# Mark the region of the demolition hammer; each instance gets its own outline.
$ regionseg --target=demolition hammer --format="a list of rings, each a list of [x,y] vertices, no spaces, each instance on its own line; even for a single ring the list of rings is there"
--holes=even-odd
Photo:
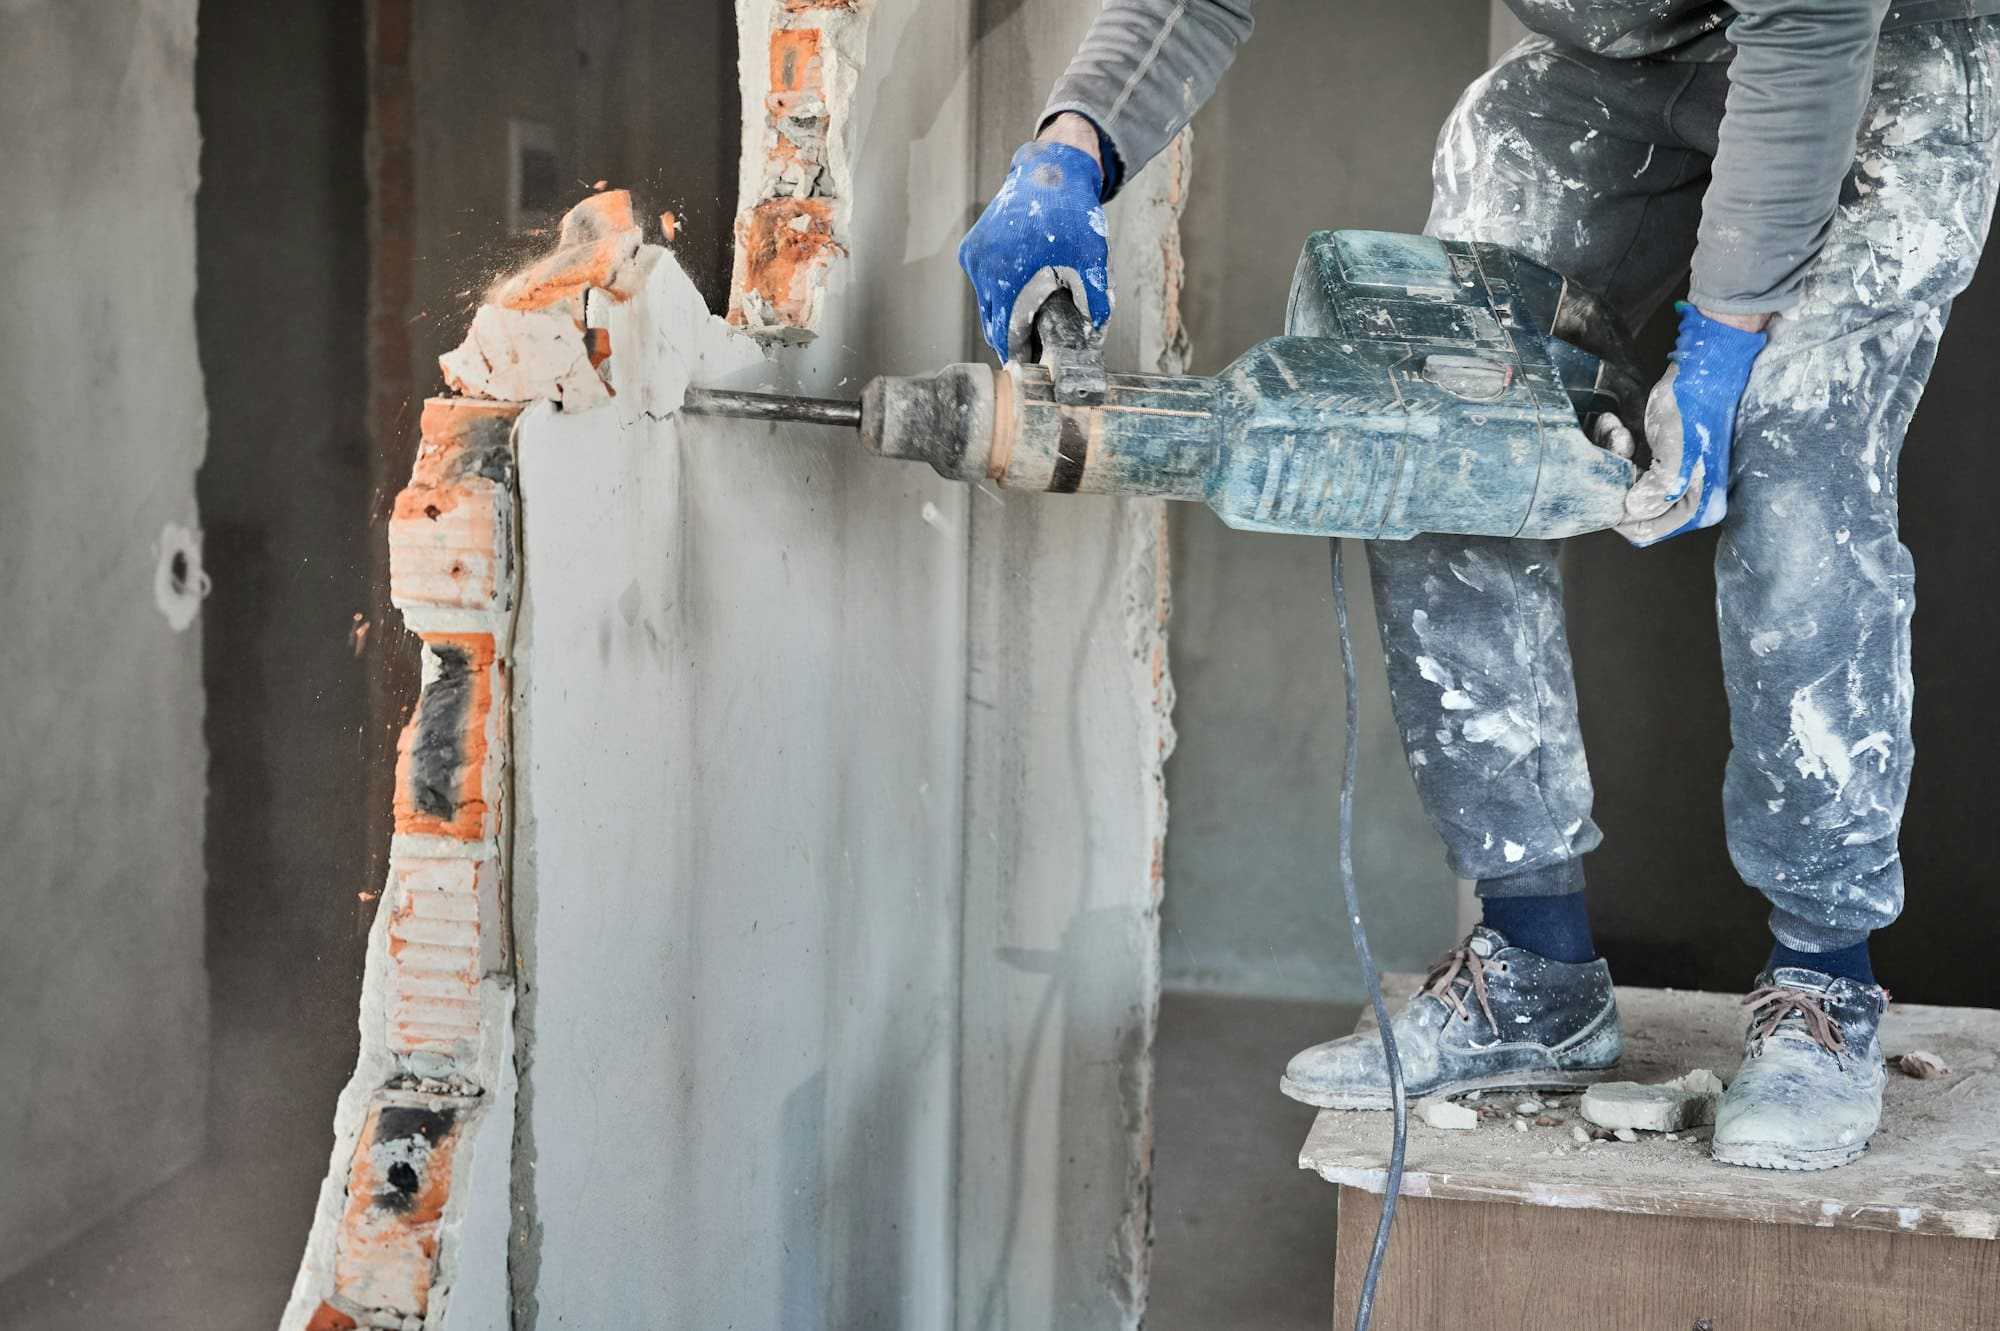
[[[1098,340],[1065,289],[1058,289],[1034,320],[1040,356],[1006,365],[958,364],[925,376],[873,378],[858,402],[691,388],[684,412],[848,426],[879,456],[926,462],[948,479],[1054,493],[1097,493],[1204,501],[1232,528],[1334,537],[1405,539],[1421,533],[1563,538],[1621,522],[1636,467],[1591,440],[1598,417],[1609,411],[1636,429],[1645,389],[1631,370],[1631,341],[1602,302],[1538,264],[1498,246],[1367,231],[1322,231],[1311,236],[1295,272],[1284,335],[1261,342],[1215,377],[1106,373]]]

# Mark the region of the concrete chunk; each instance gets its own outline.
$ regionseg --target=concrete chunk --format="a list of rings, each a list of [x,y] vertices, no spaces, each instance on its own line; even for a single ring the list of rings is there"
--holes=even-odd
[[[1589,1088],[1581,1101],[1581,1112],[1589,1122],[1613,1131],[1626,1128],[1656,1132],[1675,1131],[1714,1121],[1717,1096],[1702,1090],[1692,1090],[1670,1083],[1662,1085],[1644,1085],[1633,1082],[1606,1082]]]
[[[1433,1128],[1460,1131],[1477,1129],[1479,1119],[1478,1114],[1469,1107],[1441,1099],[1424,1099],[1417,1104],[1417,1111],[1423,1121]]]

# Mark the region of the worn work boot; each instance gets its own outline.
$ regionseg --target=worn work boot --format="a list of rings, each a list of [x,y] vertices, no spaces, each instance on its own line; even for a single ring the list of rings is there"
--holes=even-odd
[[[1721,1099],[1712,1144],[1713,1158],[1724,1163],[1772,1169],[1817,1170],[1843,1165],[1862,1155],[1879,1122],[1886,1073],[1877,1034],[1888,996],[1881,987],[1798,967],[1780,967],[1765,973],[1744,1003],[1751,1008],[1742,1068]]]
[[[1562,963],[1511,945],[1497,932],[1482,925],[1435,966],[1417,996],[1391,1019],[1408,1096],[1445,1095],[1480,1089],[1527,1089],[1583,1086],[1601,1079],[1622,1053],[1622,1039],[1608,967],[1602,959],[1580,964]],[[1345,1109],[1390,1109],[1390,1086],[1379,1037],[1371,1029],[1309,1048],[1290,1060],[1280,1089],[1293,1099],[1321,1107]]]

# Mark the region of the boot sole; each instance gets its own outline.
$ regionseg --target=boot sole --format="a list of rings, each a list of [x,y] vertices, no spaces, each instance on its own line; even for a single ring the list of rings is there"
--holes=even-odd
[[[1497,1074],[1443,1083],[1408,1095],[1412,1102],[1420,1098],[1449,1097],[1473,1091],[1502,1090],[1514,1091],[1571,1090],[1590,1086],[1610,1077],[1616,1068],[1565,1071],[1524,1069],[1518,1072]],[[1302,1103],[1322,1108],[1348,1110],[1390,1110],[1394,1105],[1388,1091],[1328,1092],[1302,1086],[1287,1076],[1281,1076],[1280,1089],[1284,1095]]]
[[[1857,1145],[1815,1150],[1804,1150],[1767,1143],[1750,1143],[1712,1144],[1711,1157],[1719,1163],[1760,1169],[1794,1171],[1821,1171],[1852,1163],[1867,1151],[1868,1143],[1864,1141]]]

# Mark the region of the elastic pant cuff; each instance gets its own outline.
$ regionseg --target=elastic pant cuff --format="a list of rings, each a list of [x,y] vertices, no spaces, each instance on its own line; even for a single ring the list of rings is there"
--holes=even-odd
[[[1771,932],[1778,942],[1799,952],[1816,953],[1840,951],[1866,941],[1873,931],[1866,929],[1841,929],[1822,925],[1774,908],[1769,921]]]
[[[1581,892],[1585,885],[1583,868],[1581,860],[1565,860],[1504,877],[1478,880],[1476,894],[1481,898],[1504,897],[1557,896]]]

